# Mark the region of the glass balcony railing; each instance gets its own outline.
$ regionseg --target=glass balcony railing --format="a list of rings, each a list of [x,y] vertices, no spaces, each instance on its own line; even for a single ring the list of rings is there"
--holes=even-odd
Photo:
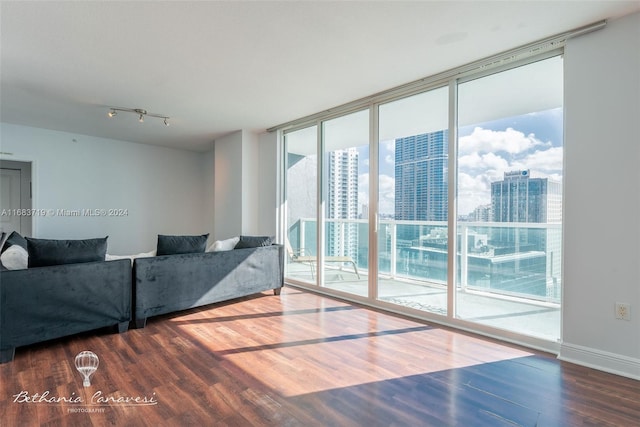
[[[457,222],[457,258],[456,285],[458,291],[472,291],[553,303],[560,303],[561,287],[562,231],[560,224],[465,222]],[[381,278],[392,280],[408,280],[418,284],[446,286],[447,281],[448,251],[448,231],[446,222],[428,221],[401,221],[380,219],[378,230],[378,270]],[[325,220],[325,256],[347,256],[354,260],[361,275],[365,280],[368,273],[368,222],[364,220]],[[289,228],[288,235],[289,242],[294,252],[316,257],[317,239],[316,221],[312,219],[300,219]],[[329,269],[338,267],[334,265],[326,265]]]

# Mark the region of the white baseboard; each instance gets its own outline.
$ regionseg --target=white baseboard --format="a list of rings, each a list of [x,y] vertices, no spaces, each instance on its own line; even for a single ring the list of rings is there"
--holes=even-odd
[[[565,361],[634,379],[640,380],[640,359],[625,356],[578,345],[565,343],[561,345],[558,359]]]

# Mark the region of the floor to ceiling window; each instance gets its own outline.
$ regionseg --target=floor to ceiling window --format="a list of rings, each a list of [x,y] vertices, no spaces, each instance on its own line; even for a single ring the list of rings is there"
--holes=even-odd
[[[368,241],[369,225],[368,218],[369,145],[369,110],[363,110],[342,116],[322,123],[323,157],[323,199],[324,230],[325,234],[322,285],[327,287],[363,296],[368,296],[367,274],[369,246]]]
[[[318,170],[317,147],[317,126],[313,126],[286,133],[284,137],[286,181],[286,230],[285,243],[287,255],[287,274],[303,282],[315,284],[315,265],[313,261],[317,254],[317,184]]]
[[[552,339],[560,338],[561,252],[563,147],[562,56],[555,57],[458,84],[458,213],[457,217],[458,259],[456,313],[459,318],[520,333]]]
[[[410,313],[423,313],[453,324],[471,324],[551,341],[560,339],[560,309],[562,286],[562,192],[563,162],[562,56],[556,54],[473,75],[469,72],[385,98],[376,99],[338,115],[312,120],[316,124],[284,131],[285,167],[286,244],[288,248],[287,279],[292,283],[312,285]]]
[[[446,315],[447,294],[448,166],[448,87],[442,87],[380,105],[379,109],[378,162],[379,167],[378,182],[379,217],[378,224],[378,298],[383,301]]]

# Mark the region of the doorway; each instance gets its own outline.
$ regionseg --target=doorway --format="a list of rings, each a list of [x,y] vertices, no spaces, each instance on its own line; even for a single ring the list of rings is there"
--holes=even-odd
[[[0,232],[5,232],[9,235],[12,231],[16,231],[23,236],[31,236],[32,232],[32,215],[29,215],[32,205],[32,191],[31,162],[25,162],[1,160],[0,165]]]

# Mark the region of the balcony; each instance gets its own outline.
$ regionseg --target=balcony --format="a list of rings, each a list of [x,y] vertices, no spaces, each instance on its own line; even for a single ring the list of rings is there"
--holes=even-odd
[[[466,222],[459,221],[457,225],[456,318],[547,340],[556,341],[560,336],[561,256],[562,224]],[[447,315],[447,223],[435,221],[401,221],[380,219],[378,230],[378,300],[440,315]],[[351,257],[357,265],[359,279],[349,263],[326,263],[324,267],[324,287],[364,297],[368,297],[368,224],[366,220],[325,220],[326,255]],[[317,240],[316,220],[300,219],[289,228],[288,238],[294,252],[302,248],[307,255],[315,255]],[[316,266],[309,262],[303,263],[288,259],[287,279],[316,285]]]

